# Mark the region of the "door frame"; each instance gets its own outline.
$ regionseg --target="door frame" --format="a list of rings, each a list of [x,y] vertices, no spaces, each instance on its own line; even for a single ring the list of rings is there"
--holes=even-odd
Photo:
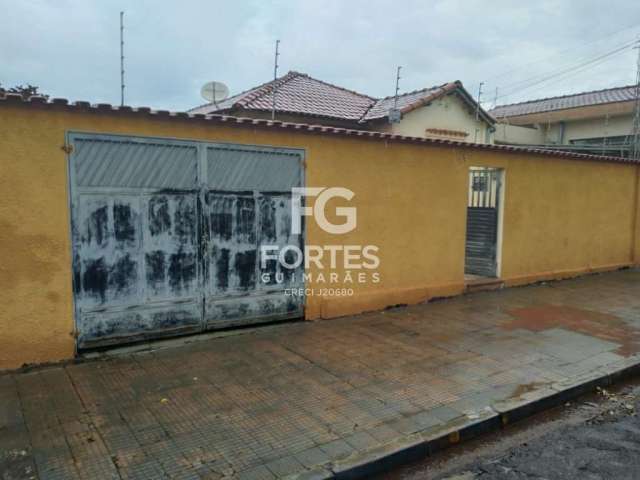
[[[502,270],[503,262],[502,258],[503,246],[503,226],[504,220],[506,181],[506,173],[504,168],[498,168],[498,181],[500,182],[500,186],[498,202],[498,216],[497,223],[496,246],[496,278],[502,278]]]
[[[506,185],[506,170],[502,167],[471,165],[466,170],[466,181],[465,221],[465,226],[464,259],[463,263],[464,267],[464,274],[466,274],[466,262],[467,232],[468,212],[470,200],[469,196],[473,194],[471,180],[471,172],[474,170],[495,172],[497,193],[495,198],[496,206],[496,229],[495,252],[495,277],[486,277],[500,279],[502,275],[503,230],[505,197]]]

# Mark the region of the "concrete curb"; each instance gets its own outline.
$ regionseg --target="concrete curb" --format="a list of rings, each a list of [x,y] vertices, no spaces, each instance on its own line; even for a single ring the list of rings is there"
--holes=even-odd
[[[457,443],[497,430],[503,426],[526,418],[532,415],[567,402],[580,396],[593,391],[598,387],[605,387],[622,380],[640,374],[640,355],[635,355],[620,361],[597,369],[590,373],[575,377],[571,381],[554,383],[534,391],[528,392],[515,399],[497,402],[479,414],[479,418],[471,419],[465,415],[456,418],[444,425],[440,424],[400,438],[386,445],[339,460],[298,475],[288,477],[289,480],[324,480],[328,479],[351,480],[366,478],[424,458]]]

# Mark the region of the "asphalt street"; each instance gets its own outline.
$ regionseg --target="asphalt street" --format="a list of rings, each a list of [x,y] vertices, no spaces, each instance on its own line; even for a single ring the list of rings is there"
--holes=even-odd
[[[640,408],[640,383],[636,380],[610,390],[599,390],[591,395],[530,420],[526,420],[503,431],[447,451],[442,454],[384,476],[389,479],[418,480],[473,480],[477,479],[515,480],[570,479],[589,480],[640,479],[640,419],[635,412]]]

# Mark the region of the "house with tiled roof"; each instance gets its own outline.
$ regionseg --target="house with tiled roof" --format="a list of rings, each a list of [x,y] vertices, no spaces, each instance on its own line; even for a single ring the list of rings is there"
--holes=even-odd
[[[282,121],[333,126],[356,129],[380,131],[402,135],[482,143],[492,143],[494,119],[480,107],[459,81],[422,89],[400,95],[380,98],[370,96],[316,79],[306,74],[292,71],[273,81],[265,83],[216,103],[210,103],[190,109],[190,113],[215,114],[224,114],[243,117],[270,119],[275,106],[275,119]],[[396,111],[397,121],[390,122],[391,111]]]
[[[633,85],[545,98],[495,107],[488,112],[497,120],[495,139],[496,143],[516,145],[542,145],[549,148],[568,150],[580,152],[624,156],[628,155],[637,91],[637,85]]]

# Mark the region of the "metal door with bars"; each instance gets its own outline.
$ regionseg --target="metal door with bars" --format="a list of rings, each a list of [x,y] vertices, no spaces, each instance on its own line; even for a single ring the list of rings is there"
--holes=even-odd
[[[303,288],[303,268],[281,272],[278,264],[261,268],[259,250],[263,244],[282,246],[293,244],[303,249],[304,236],[291,234],[291,189],[303,185],[303,152],[297,149],[221,144],[164,139],[71,133],[67,140],[72,149],[69,156],[74,297],[78,349],[131,342],[144,339],[303,316],[303,298],[284,295],[286,288]],[[282,275],[269,275],[270,281],[262,281],[265,270]]]
[[[502,170],[487,168],[472,168],[469,173],[469,181],[466,234],[465,257],[465,273],[475,275],[490,277],[497,277],[497,261],[499,216]]]

